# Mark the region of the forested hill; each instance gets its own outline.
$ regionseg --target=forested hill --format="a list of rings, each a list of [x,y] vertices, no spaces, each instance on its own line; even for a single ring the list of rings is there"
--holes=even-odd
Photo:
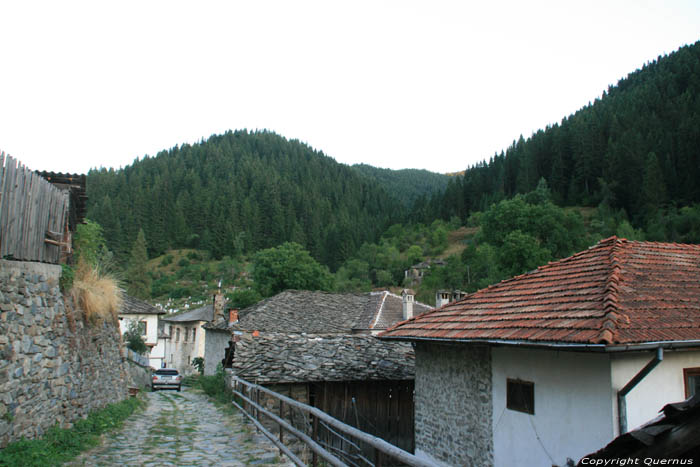
[[[433,199],[428,213],[440,212],[440,217],[447,219],[454,215],[465,218],[473,211],[483,211],[491,202],[534,190],[540,178],[545,178],[558,204],[593,206],[602,203],[615,209],[624,209],[637,226],[648,228],[650,223],[659,222],[658,212],[673,205],[678,206],[700,203],[700,41],[646,65],[609,88],[602,97],[557,124],[539,131],[526,140],[522,137],[504,152],[467,170],[463,177],[456,177],[443,195]]]
[[[91,170],[88,175],[89,217],[103,227],[109,248],[122,260],[126,260],[140,228],[144,229],[150,257],[158,255],[170,248],[192,247],[210,251],[215,258],[227,255],[246,254],[291,240],[303,245],[315,258],[333,268],[339,265],[357,248],[365,242],[375,241],[386,227],[401,219],[402,205],[374,180],[295,140],[289,140],[270,132],[235,131],[212,137],[198,144],[176,147],[152,157],[146,157],[121,170]]]
[[[365,176],[375,180],[396,197],[403,202],[406,207],[410,207],[416,199],[422,196],[429,198],[435,194],[442,193],[448,184],[449,176],[424,170],[416,169],[407,169],[395,170],[375,167],[365,164],[356,164],[351,167]]]

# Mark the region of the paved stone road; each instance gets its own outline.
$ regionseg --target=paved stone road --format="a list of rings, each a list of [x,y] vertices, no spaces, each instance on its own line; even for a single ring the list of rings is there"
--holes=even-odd
[[[75,466],[110,466],[114,465],[163,466],[232,466],[255,465],[267,466],[276,465],[293,466],[263,434],[257,432],[252,424],[246,422],[244,416],[238,413],[232,416],[221,412],[201,392],[184,388],[182,392],[160,391],[146,394],[149,400],[148,409],[129,418],[121,431],[107,435],[102,446],[84,454],[68,465]]]

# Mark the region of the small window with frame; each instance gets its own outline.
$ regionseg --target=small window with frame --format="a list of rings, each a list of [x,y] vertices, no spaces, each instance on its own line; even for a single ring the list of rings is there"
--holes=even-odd
[[[688,398],[700,393],[700,367],[695,368],[686,368],[683,370],[684,376],[685,393],[685,397]]]
[[[506,406],[508,409],[534,415],[535,411],[534,402],[534,383],[511,378],[507,379],[506,402]]]

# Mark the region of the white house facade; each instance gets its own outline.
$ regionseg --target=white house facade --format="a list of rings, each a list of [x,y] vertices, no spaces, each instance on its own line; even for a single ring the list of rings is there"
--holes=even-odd
[[[195,374],[197,370],[193,365],[195,358],[205,358],[206,336],[203,326],[217,317],[223,316],[224,300],[223,295],[218,294],[214,296],[213,303],[191,311],[163,318],[164,327],[159,350],[162,350],[167,367],[176,368],[183,375]]]
[[[415,417],[415,453],[440,465],[551,466],[570,465],[607,445],[613,438],[655,418],[662,407],[700,393],[700,246],[627,241],[612,237],[585,251],[469,295],[461,300],[392,327],[379,338],[414,341],[416,352]]]
[[[165,311],[156,308],[141,300],[129,296],[125,296],[118,314],[120,331],[122,335],[127,331],[133,322],[142,330],[142,337],[145,343],[149,348],[149,362],[152,367],[156,368],[160,368],[160,360],[155,356],[153,351],[157,346],[159,342],[158,335],[159,321],[159,317],[165,314]]]

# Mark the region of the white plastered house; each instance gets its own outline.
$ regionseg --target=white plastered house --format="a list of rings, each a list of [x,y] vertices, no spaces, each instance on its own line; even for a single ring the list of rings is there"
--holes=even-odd
[[[191,311],[173,315],[162,318],[163,326],[159,340],[159,349],[161,345],[167,367],[176,368],[183,375],[193,374],[198,370],[192,365],[195,358],[205,358],[206,336],[203,326],[216,318],[222,318],[224,309],[224,296],[218,292],[213,298],[212,303]]]
[[[630,241],[611,237],[582,252],[469,295],[463,299],[394,326],[380,338],[414,341],[416,356],[415,411],[416,453],[441,465],[562,466],[604,446],[616,436],[652,419],[664,404],[681,401],[700,391],[700,246]]]
[[[122,335],[128,330],[131,322],[136,322],[139,327],[142,331],[142,337],[149,348],[149,365],[155,368],[159,368],[162,357],[159,358],[154,350],[158,343],[158,332],[159,316],[165,314],[165,311],[159,309],[143,301],[125,294],[118,315],[120,331]]]

